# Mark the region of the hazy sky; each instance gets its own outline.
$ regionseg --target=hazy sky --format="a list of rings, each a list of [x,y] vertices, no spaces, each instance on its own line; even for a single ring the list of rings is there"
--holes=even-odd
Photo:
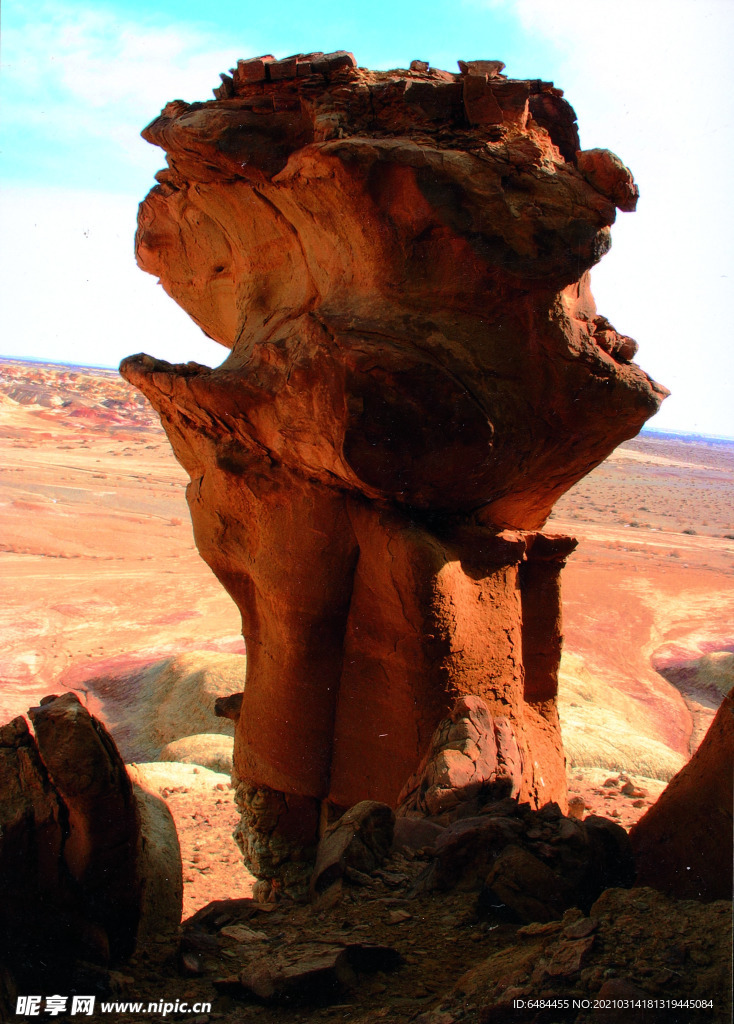
[[[205,338],[153,280],[135,267],[133,251],[136,209],[164,161],[163,153],[139,139],[139,133],[169,99],[204,100],[237,58],[270,52],[278,56],[309,50],[352,49],[359,63],[373,68],[405,67],[415,57],[454,71],[457,59],[500,58],[510,76],[550,79],[564,89],[579,118],[582,147],[610,147],[633,169],[642,194],[637,213],[618,215],[612,250],[592,276],[599,311],[640,343],[639,364],[673,391],[653,426],[734,436],[734,347],[732,343],[734,206],[730,195],[733,154],[731,56],[734,46],[734,0],[373,0],[369,3],[320,0],[195,3],[184,0],[29,3],[25,0],[4,0],[2,10],[2,72],[0,76],[0,354],[112,366],[125,355],[142,350],[175,361],[221,362],[226,350]]]

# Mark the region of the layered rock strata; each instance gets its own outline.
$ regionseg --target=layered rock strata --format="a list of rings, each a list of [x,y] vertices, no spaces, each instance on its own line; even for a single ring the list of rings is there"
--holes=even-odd
[[[574,111],[551,83],[507,80],[500,61],[467,61],[456,75],[414,61],[409,70],[370,72],[341,52],[241,61],[207,103],[170,102],[142,135],[166,151],[168,166],[140,208],[136,258],[210,336],[232,351],[222,366],[172,365],[142,354],[125,360],[120,372],[149,396],[191,481],[187,491],[198,549],[241,609],[248,654],[247,680],[236,728],[235,753],[246,858],[263,878],[307,877],[296,865],[311,858],[318,833],[339,811],[366,798],[393,804],[458,697],[480,697],[513,753],[516,796],[536,806],[565,799],[564,761],[556,708],[556,677],[561,640],[559,573],[574,541],[539,533],[556,499],[653,415],[666,393],[631,361],[637,346],[595,311],[587,272],[607,250],[616,207],[633,210],[638,194],[629,170],[605,149],[580,153]]]

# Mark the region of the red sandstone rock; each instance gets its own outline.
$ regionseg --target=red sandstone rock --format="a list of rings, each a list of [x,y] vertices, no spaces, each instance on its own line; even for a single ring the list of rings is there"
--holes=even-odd
[[[389,806],[374,801],[363,801],[353,807],[336,822],[326,830],[319,843],[314,870],[311,881],[311,891],[315,896],[340,880],[349,868],[362,873],[369,873],[382,864],[391,849],[394,835],[395,815]]]
[[[408,781],[399,798],[398,814],[420,813],[449,822],[457,816],[467,816],[469,806],[474,804],[474,813],[478,810],[480,801],[484,803],[510,796],[516,797],[520,790],[523,773],[523,764],[511,723],[506,717],[491,718],[486,702],[474,696],[459,699],[447,719],[440,724],[431,742],[431,746],[416,772]]]
[[[72,691],[44,699],[39,707],[29,710],[35,737],[22,717],[0,727],[0,978],[7,967],[21,990],[68,983],[77,959],[99,964],[122,960],[133,951],[137,939],[177,929],[181,918],[181,867],[174,825],[163,802],[152,795],[136,792],[114,743],[103,725],[86,711]]]
[[[39,751],[55,789],[63,802],[68,814],[68,835],[63,846],[63,860],[71,876],[78,884],[95,916],[109,934],[112,957],[129,954],[134,946],[140,909],[140,883],[136,865],[139,836],[139,815],[130,780],[112,739],[103,725],[83,708],[75,693],[69,692],[57,697],[46,698],[40,707],[31,709],[29,715],[33,724]]]
[[[367,797],[393,804],[457,696],[479,696],[493,719],[506,719],[522,765],[517,794],[536,805],[565,799],[564,763],[555,699],[560,637],[559,572],[573,542],[537,536],[556,498],[641,427],[666,394],[631,361],[630,343],[605,322],[601,334],[587,274],[607,249],[615,203],[631,209],[631,178],[616,158],[599,151],[579,159],[574,112],[551,83],[507,80],[497,62],[469,61],[458,76],[414,65],[410,71],[372,72],[357,68],[351,53],[242,61],[212,103],[168,104],[143,135],[167,151],[168,168],[140,208],[137,259],[210,336],[233,351],[221,367],[175,366],[141,355],[124,361],[121,373],[143,390],[159,412],[177,456],[192,477],[188,495],[199,550],[240,607],[248,650],[248,676],[236,733],[235,764],[247,827],[242,846],[267,874],[295,856],[298,843],[313,844],[323,801],[343,809]]]
[[[732,899],[732,806],[734,798],[732,776],[734,760],[734,689],[724,699],[703,741],[691,759],[671,781],[658,800],[633,828],[630,833],[638,873],[637,884],[652,887],[680,898],[705,900]]]
[[[589,183],[601,193],[609,197],[619,209],[630,212],[635,210],[639,194],[630,171],[615,154],[603,149],[593,149],[578,153],[577,162],[579,170]]]

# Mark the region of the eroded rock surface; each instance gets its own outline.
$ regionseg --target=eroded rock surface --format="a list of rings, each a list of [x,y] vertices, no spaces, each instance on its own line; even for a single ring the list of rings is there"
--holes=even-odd
[[[34,734],[21,716],[0,728],[0,964],[16,982],[21,992],[34,985],[68,983],[79,961],[105,966],[126,960],[138,942],[157,934],[174,932],[180,923],[182,890],[180,855],[175,828],[163,801],[134,785],[106,727],[83,707],[74,692],[44,698],[30,713]]]
[[[707,900],[732,899],[732,860],[734,784],[734,688],[724,699],[703,741],[691,759],[672,780],[656,802],[632,829],[630,835],[638,868],[638,882],[683,898]]]
[[[158,409],[177,457],[192,477],[187,493],[199,551],[240,607],[248,652],[247,681],[236,728],[235,765],[245,828],[240,838],[253,871],[302,889],[320,822],[366,798],[394,805],[457,697],[479,697],[513,749],[512,791],[536,806],[565,799],[564,761],[556,708],[556,678],[561,644],[559,574],[573,540],[539,534],[556,498],[640,428],[667,394],[631,361],[637,346],[595,311],[587,272],[607,250],[616,207],[633,210],[637,193],[629,170],[604,149],[580,153],[574,111],[550,82],[508,80],[499,61],[467,61],[456,75],[415,62],[408,71],[374,72],[359,68],[349,52],[241,60],[208,103],[170,102],[143,134],[166,151],[168,164],[140,209],[136,256],[207,334],[232,351],[222,366],[172,365],[144,355],[127,358],[120,370]]]

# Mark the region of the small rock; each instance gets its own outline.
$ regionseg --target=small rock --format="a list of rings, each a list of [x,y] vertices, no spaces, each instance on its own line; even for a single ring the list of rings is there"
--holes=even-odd
[[[230,939],[240,943],[267,940],[268,936],[265,932],[249,928],[243,925],[231,925],[221,929],[219,933],[223,938]]]
[[[505,67],[505,63],[499,60],[478,60],[468,61],[458,60],[458,65],[462,75],[485,75],[490,79],[495,78]]]
[[[637,786],[629,780],[621,787],[621,793],[629,797],[642,798],[648,796],[648,791]]]
[[[521,926],[516,932],[520,936],[535,937],[556,934],[561,930],[562,922],[556,920],[548,922],[532,922],[529,924]]]
[[[571,797],[568,802],[569,810],[569,816],[574,819],[578,820],[582,820],[586,806],[585,801],[580,797]]]
[[[567,925],[563,929],[563,937],[569,939],[579,939],[587,937],[597,929],[598,925],[598,921],[591,918],[582,918]]]
[[[388,916],[388,924],[396,924],[411,920],[413,915],[404,910],[397,909],[390,912]]]
[[[367,888],[376,888],[378,884],[376,879],[372,878],[370,875],[355,868],[347,866],[343,871],[343,877],[348,881],[360,886]],[[334,884],[338,885],[341,880]]]
[[[585,955],[590,951],[594,943],[594,936],[592,935],[576,941],[563,942],[559,945],[546,969],[547,974],[552,977],[569,977],[579,972]]]
[[[190,976],[198,976],[204,974],[204,968],[202,960],[196,953],[190,952],[183,952],[180,957],[180,970],[182,974]]]

